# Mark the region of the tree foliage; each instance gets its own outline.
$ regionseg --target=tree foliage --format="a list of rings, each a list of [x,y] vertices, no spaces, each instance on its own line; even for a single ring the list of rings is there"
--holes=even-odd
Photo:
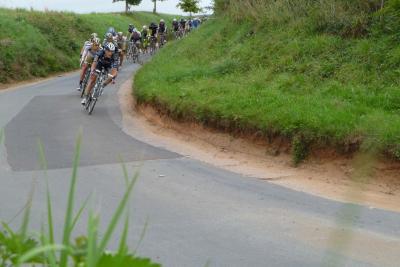
[[[180,0],[180,1],[177,6],[185,12],[192,14],[193,13],[198,13],[202,10],[199,6],[199,0]]]
[[[131,5],[138,5],[140,4],[142,0],[113,0],[113,3],[123,1],[125,1],[126,5],[126,9],[125,12],[128,13],[130,6]]]

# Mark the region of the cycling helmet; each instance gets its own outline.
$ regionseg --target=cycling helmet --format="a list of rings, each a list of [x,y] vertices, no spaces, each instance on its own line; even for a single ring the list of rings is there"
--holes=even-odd
[[[162,20],[161,18],[160,23],[164,23],[165,22],[163,18]]]
[[[115,46],[112,42],[108,42],[110,43],[106,44],[105,49],[108,51],[115,51]]]
[[[114,37],[116,35],[116,31],[115,31],[114,27],[110,27],[107,32],[112,34]]]
[[[118,34],[116,34],[120,37],[124,35],[123,34],[122,32],[118,32]]]
[[[97,37],[97,33],[92,33],[90,36],[90,40],[92,41]]]
[[[174,17],[173,22],[176,22],[178,20],[175,18]]]
[[[96,38],[93,39],[92,42],[94,45],[99,46],[101,44],[101,40],[100,39],[96,37]]]
[[[145,24],[143,27],[143,30],[146,30],[147,28],[147,26]]]
[[[113,34],[109,32],[106,34],[106,39],[109,40],[113,39]]]

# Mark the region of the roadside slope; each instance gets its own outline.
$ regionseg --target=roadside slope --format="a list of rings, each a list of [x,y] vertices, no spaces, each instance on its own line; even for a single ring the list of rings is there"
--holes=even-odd
[[[340,153],[354,152],[364,145],[395,157],[399,157],[400,119],[399,112],[400,94],[398,68],[400,60],[396,30],[398,19],[396,15],[400,9],[395,1],[388,1],[383,10],[375,6],[354,5],[349,7],[344,1],[336,0],[329,4],[336,7],[332,10],[322,1],[305,1],[299,6],[308,8],[286,7],[286,1],[217,1],[217,17],[186,39],[170,45],[139,71],[135,79],[135,94],[139,102],[150,104],[176,119],[198,122],[231,132],[249,134],[273,141],[278,138],[291,143],[295,162],[299,162],[312,150],[329,147]]]
[[[97,13],[80,15],[72,13],[62,12],[42,12],[22,10],[0,9],[0,24],[2,28],[0,36],[0,84],[15,81],[20,81],[36,77],[45,77],[53,73],[68,71],[78,68],[79,54],[84,40],[88,39],[90,33],[95,32],[102,38],[104,34],[110,26],[115,27],[117,31],[127,32],[128,24],[132,23],[138,27],[163,18],[169,21],[173,18],[171,15],[156,15],[146,12],[135,12],[128,15],[122,14],[113,14]]]

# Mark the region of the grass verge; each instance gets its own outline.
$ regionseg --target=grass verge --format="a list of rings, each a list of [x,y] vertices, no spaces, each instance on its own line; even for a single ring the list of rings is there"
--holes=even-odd
[[[261,18],[261,14],[251,8],[251,4],[265,5],[273,13],[272,3],[282,3],[286,1],[257,1],[243,0],[237,1],[223,0],[225,7],[232,1],[232,6],[239,5],[235,10],[246,10],[239,21],[232,11],[220,11],[219,15],[185,40],[171,44],[140,70],[136,76],[134,93],[139,103],[151,104],[160,110],[176,119],[194,121],[231,132],[252,133],[272,141],[277,137],[286,139],[293,144],[294,162],[300,162],[315,148],[333,147],[339,153],[347,153],[372,146],[375,150],[400,159],[400,79],[398,67],[400,63],[400,53],[397,34],[389,30],[390,22],[387,17],[393,16],[400,7],[390,5],[371,15],[372,19],[367,21],[363,34],[351,36],[344,34],[351,30],[352,20],[340,29],[342,15],[333,16],[325,28],[317,27],[319,22],[315,8],[302,16],[299,12],[290,16],[291,10],[288,6],[286,20],[274,21],[268,17],[260,21],[253,20],[249,13],[255,12],[254,18]],[[364,16],[367,11],[360,8],[344,14]],[[337,0],[336,5],[346,2]]]
[[[148,25],[152,21],[158,21],[163,17],[168,23],[172,20],[173,16],[164,14],[156,15],[146,12],[135,12],[128,15],[115,13],[111,14],[95,13],[82,15],[64,12],[47,12],[29,11],[22,9],[13,10],[0,8],[0,24],[2,27],[0,34],[0,83],[9,83],[13,81],[20,81],[35,77],[45,77],[53,73],[69,71],[79,67],[79,53],[84,41],[87,40],[92,32],[97,32],[101,38],[110,26],[114,26],[117,31],[127,32],[128,26],[131,23],[140,28],[144,25]]]

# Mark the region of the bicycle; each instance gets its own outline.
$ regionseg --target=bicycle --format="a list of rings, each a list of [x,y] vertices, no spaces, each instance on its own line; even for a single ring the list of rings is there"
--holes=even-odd
[[[103,86],[103,82],[105,81],[108,74],[107,69],[106,71],[103,67],[101,71],[97,69],[95,70],[95,74],[97,78],[96,82],[92,90],[91,94],[87,95],[86,98],[85,110],[87,111],[89,115],[91,115],[97,102],[99,98],[103,93],[104,88]]]
[[[127,59],[128,60],[132,60],[133,63],[137,63],[139,60],[139,49],[138,44],[132,41],[131,41],[128,48]]]
[[[177,39],[182,39],[184,36],[184,29],[181,27],[180,27],[177,33]]]
[[[164,33],[160,33],[160,48],[161,48],[165,45],[166,41],[166,34]]]
[[[88,65],[86,70],[84,78],[81,85],[80,84],[81,94],[81,98],[83,98],[86,87],[90,78],[91,69],[91,65]]]
[[[155,51],[156,53],[157,46],[156,48],[157,38],[155,36],[151,36],[150,39],[150,54],[153,55],[154,55]]]

